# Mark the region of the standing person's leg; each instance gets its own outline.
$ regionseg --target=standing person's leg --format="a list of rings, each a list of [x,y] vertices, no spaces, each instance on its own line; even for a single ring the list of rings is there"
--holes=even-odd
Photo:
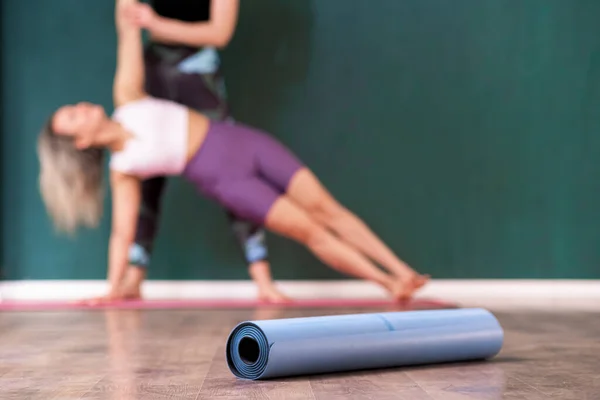
[[[257,286],[259,299],[272,302],[283,302],[290,300],[276,288],[272,278],[268,256],[268,249],[265,230],[259,225],[240,218],[231,212],[227,212],[228,220],[230,227],[243,254],[250,276]],[[177,101],[207,115],[216,120],[232,119],[230,113],[225,85],[221,72],[217,69],[212,73],[181,73],[177,82],[178,92]]]
[[[142,182],[142,194],[140,210],[137,224],[135,240],[129,251],[129,262],[130,266],[127,273],[125,284],[123,290],[125,298],[134,299],[141,298],[141,285],[146,277],[154,244],[158,230],[161,210],[162,198],[166,184],[166,178],[162,177],[157,177]]]
[[[268,252],[266,242],[266,233],[262,226],[240,218],[228,211],[227,213],[230,225],[238,243],[243,252],[243,256],[248,266],[249,273],[252,279],[257,286],[259,299],[264,301],[275,302],[287,302],[291,299],[278,290],[273,280],[268,259]]]

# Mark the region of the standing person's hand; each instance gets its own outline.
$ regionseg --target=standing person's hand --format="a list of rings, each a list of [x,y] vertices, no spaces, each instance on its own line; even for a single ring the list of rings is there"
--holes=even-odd
[[[128,22],[140,28],[151,30],[158,20],[159,18],[151,6],[145,3],[136,3],[128,6],[125,10],[125,16]]]
[[[116,27],[118,32],[122,32],[134,29],[139,29],[136,25],[131,22],[130,18],[128,18],[129,11],[135,3],[130,0],[117,0],[115,10],[115,19]]]

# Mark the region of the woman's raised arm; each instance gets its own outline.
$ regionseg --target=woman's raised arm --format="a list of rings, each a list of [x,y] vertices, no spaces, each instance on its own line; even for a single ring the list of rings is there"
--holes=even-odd
[[[136,6],[140,2],[137,0],[116,0],[115,17],[118,41],[117,50],[117,64],[113,84],[113,99],[116,107],[139,99],[146,96],[144,88],[145,74],[143,56],[143,46],[140,28],[133,23],[130,16]]]

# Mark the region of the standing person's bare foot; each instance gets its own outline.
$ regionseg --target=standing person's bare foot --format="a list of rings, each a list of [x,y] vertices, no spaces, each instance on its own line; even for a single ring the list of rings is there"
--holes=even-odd
[[[141,289],[139,286],[131,285],[126,285],[126,286],[122,288],[122,292],[124,300],[142,300]]]
[[[144,280],[146,276],[146,272],[144,268],[134,266],[130,266],[127,271],[127,273],[123,284],[121,288],[121,292],[125,300],[139,300],[142,298],[141,287]]]
[[[271,275],[270,266],[266,261],[259,261],[252,264],[249,268],[249,272],[252,279],[258,288],[258,297],[260,301],[277,304],[287,303],[292,301],[292,299],[286,296],[276,288]]]
[[[281,292],[274,286],[270,286],[265,288],[259,288],[259,292],[258,296],[259,300],[270,303],[277,304],[281,304],[288,303],[292,301],[292,299]]]

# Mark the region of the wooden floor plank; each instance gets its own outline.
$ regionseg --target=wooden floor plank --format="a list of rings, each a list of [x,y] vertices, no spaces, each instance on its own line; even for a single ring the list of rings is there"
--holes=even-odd
[[[144,310],[79,312],[9,312],[0,314],[0,399],[55,400],[94,399],[221,399],[308,399],[312,400],[363,399],[465,400],[480,399],[593,399],[600,391],[600,345],[597,340],[600,335],[600,318],[595,313],[513,312],[496,313],[505,329],[505,344],[497,359],[488,362],[452,364],[310,376],[259,382],[241,380],[234,377],[226,366],[224,346],[228,334],[235,324],[244,320],[372,312],[374,310],[340,309],[266,309],[253,310]]]

